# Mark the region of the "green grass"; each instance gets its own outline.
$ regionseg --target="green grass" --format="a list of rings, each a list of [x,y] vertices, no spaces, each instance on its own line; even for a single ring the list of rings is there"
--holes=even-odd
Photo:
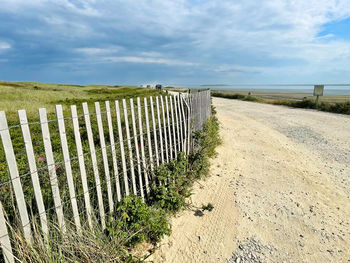
[[[83,102],[90,102],[111,100],[112,101],[119,99],[126,98],[152,96],[157,96],[163,92],[156,90],[130,86],[89,85],[85,86],[60,84],[53,84],[30,82],[8,82],[0,81],[0,111],[5,111],[9,120],[14,122],[17,118],[17,110],[21,109],[25,109],[29,118],[33,118],[37,117],[39,107],[40,108],[46,108],[49,114],[54,113],[54,105],[59,104],[70,105],[75,104],[79,105]],[[69,107],[65,107],[66,112]]]

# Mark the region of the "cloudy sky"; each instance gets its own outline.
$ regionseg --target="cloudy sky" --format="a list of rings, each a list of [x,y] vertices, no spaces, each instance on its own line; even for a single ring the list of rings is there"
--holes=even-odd
[[[334,83],[350,83],[350,0],[207,0],[71,0],[0,0],[0,79],[68,83],[144,84],[149,83],[180,84],[206,84],[223,83],[227,84]]]

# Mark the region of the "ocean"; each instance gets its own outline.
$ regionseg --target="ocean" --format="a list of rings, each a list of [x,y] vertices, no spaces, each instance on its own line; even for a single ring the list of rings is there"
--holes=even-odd
[[[313,94],[314,85],[175,85],[174,87],[186,88],[199,89],[209,88],[213,90],[244,90],[248,91],[273,92],[297,93],[306,93]],[[325,85],[324,90],[324,95],[350,95],[350,83],[345,85]]]

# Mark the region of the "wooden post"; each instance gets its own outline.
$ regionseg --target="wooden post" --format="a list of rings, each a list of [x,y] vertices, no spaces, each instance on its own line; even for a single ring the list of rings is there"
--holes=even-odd
[[[20,121],[22,133],[26,150],[27,158],[30,170],[33,187],[34,189],[34,193],[38,209],[41,224],[41,228],[43,233],[46,239],[48,237],[48,233],[47,218],[41,190],[37,169],[31,136],[28,123],[26,112],[25,110],[18,110],[18,116]]]
[[[69,190],[70,198],[73,214],[74,220],[78,233],[81,233],[81,226],[79,214],[76,197],[71,166],[70,158],[67,139],[66,136],[66,132],[63,113],[62,105],[56,105],[56,111],[58,126],[60,137],[63,156],[65,167],[67,181]]]
[[[99,102],[95,102],[95,109],[97,121],[99,135],[103,161],[106,180],[107,191],[108,199],[109,211],[110,215],[113,215],[114,211],[114,206],[112,190],[111,183],[107,154],[105,141],[103,124],[102,123],[102,118],[101,113],[100,106]]]
[[[125,192],[126,196],[130,195],[129,190],[128,179],[127,174],[126,163],[124,147],[122,130],[121,125],[120,111],[119,104],[119,103],[116,99],[115,103],[117,120],[118,131],[119,137],[119,141],[121,153],[122,165],[123,169],[123,173]]]
[[[63,233],[66,231],[66,227],[64,219],[63,209],[60,195],[58,182],[56,172],[55,162],[54,161],[52,149],[50,135],[47,118],[46,109],[41,107],[39,110],[39,114],[41,126],[46,157],[52,192],[56,211],[59,227]]]
[[[84,200],[85,204],[88,223],[90,229],[92,229],[93,225],[92,224],[92,219],[91,217],[92,215],[90,199],[88,185],[87,181],[85,163],[84,156],[79,128],[79,122],[78,118],[77,109],[75,105],[71,105],[71,113],[73,125],[76,146],[78,159],[80,170],[81,177],[83,190],[84,194]]]
[[[130,136],[130,132],[129,127],[128,117],[126,101],[125,99],[122,100],[123,104],[124,118],[126,131],[128,147],[129,154],[130,168],[131,172],[132,180],[133,191],[134,195],[137,195],[136,183],[134,169],[133,154]]]
[[[184,123],[182,119],[181,102],[181,98],[179,94],[178,99],[178,105],[177,109],[178,108],[180,123],[180,129],[181,145],[180,143],[181,147],[181,151],[184,152],[184,148],[183,133],[183,127]]]
[[[115,142],[113,130],[113,124],[111,114],[110,105],[109,101],[107,101],[105,102],[107,118],[108,125],[109,135],[111,146],[112,158],[113,164],[113,168],[115,180],[117,195],[117,199],[119,203],[121,200],[121,192],[120,188],[119,175],[117,159],[116,154]]]
[[[98,167],[97,162],[96,153],[93,136],[91,125],[90,116],[88,106],[86,102],[82,104],[83,108],[84,117],[85,121],[87,134],[88,136],[88,140],[90,151],[94,175],[96,187],[98,202],[100,217],[103,231],[106,227],[105,218],[105,213],[102,196],[101,184],[100,180]]]

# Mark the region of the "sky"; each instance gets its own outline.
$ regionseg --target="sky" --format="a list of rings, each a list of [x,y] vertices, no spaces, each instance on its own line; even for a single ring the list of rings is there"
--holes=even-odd
[[[53,1],[41,0],[0,0],[0,79],[8,81],[37,81],[44,82],[86,84],[90,83],[139,85],[160,83],[166,85],[223,84],[320,84],[335,83],[339,84],[350,83],[350,0],[172,0],[57,0]]]

